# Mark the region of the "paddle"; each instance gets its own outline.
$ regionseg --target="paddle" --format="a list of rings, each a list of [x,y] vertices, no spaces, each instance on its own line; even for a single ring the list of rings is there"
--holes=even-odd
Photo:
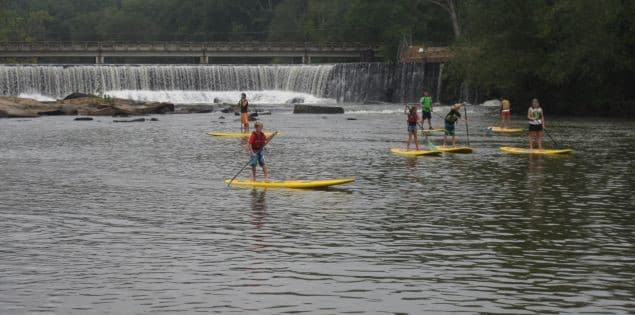
[[[554,139],[547,130],[548,129],[543,128],[543,130],[548,136],[552,141],[554,144],[556,148],[561,148],[561,147]]]
[[[250,158],[248,162],[236,173],[228,183],[227,187],[230,187],[231,184],[240,173],[252,162],[252,158]],[[267,140],[261,149],[254,154],[256,154],[260,153],[266,146],[278,133],[278,131],[276,131]]]
[[[468,123],[467,114],[467,107],[465,103],[463,103],[464,108],[465,120],[466,127],[467,141],[468,147],[470,146],[469,133]]]

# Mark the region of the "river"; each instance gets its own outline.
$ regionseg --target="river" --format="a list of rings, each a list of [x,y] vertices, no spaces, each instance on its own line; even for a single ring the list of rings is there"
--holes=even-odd
[[[568,156],[532,156],[504,154],[497,148],[504,145],[526,146],[526,136],[486,135],[486,127],[496,121],[495,108],[469,107],[470,154],[410,159],[390,154],[390,147],[405,146],[405,120],[401,105],[345,105],[346,115],[292,115],[288,105],[268,105],[274,114],[261,117],[266,129],[280,131],[265,154],[274,179],[356,177],[356,182],[327,190],[249,189],[225,186],[223,178],[232,177],[248,159],[240,140],[212,138],[206,132],[239,129],[236,117],[221,113],[159,116],[156,122],[117,124],[109,116],[76,123],[69,116],[0,120],[0,314],[55,313],[59,314],[224,313],[359,313],[462,314],[485,313],[526,314],[632,314],[635,308],[635,231],[632,164],[635,148],[635,131],[632,121],[594,118],[547,117],[551,134],[559,144],[576,149]],[[463,124],[456,129],[461,141],[467,140]],[[524,121],[516,116],[513,123],[524,128]],[[547,137],[544,145],[554,147]]]

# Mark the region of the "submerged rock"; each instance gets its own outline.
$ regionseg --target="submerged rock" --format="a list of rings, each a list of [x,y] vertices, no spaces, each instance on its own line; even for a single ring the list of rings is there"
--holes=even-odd
[[[138,122],[145,122],[146,119],[144,118],[135,118],[137,119],[125,120],[113,120],[113,122],[117,123],[121,123]]]
[[[304,105],[295,105],[293,113],[296,114],[343,114],[344,110],[342,107],[328,106]]]
[[[94,119],[91,117],[77,117],[73,120],[78,121],[91,121]]]

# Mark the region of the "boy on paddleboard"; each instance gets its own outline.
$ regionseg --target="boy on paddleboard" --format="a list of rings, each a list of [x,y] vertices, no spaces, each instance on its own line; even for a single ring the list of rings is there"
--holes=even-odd
[[[531,106],[528,110],[527,118],[529,123],[529,149],[532,150],[534,140],[538,145],[538,149],[541,150],[543,149],[542,142],[542,132],[545,127],[545,123],[544,114],[542,109],[537,98],[533,98]]]
[[[409,107],[406,105],[404,111],[407,116],[407,129],[408,133],[407,150],[410,150],[410,146],[411,140],[414,140],[414,145],[415,143],[416,150],[419,150],[419,146],[417,136],[417,130],[419,119],[417,112],[417,107],[413,106]]]
[[[246,98],[246,94],[245,93],[241,93],[241,97],[238,104],[240,109],[241,117],[240,115],[241,123],[241,132],[248,133],[249,131],[249,119],[248,108],[249,104]]]
[[[463,104],[457,103],[452,106],[450,111],[445,117],[445,131],[443,141],[443,146],[447,145],[446,144],[448,134],[452,136],[452,145],[456,147],[455,126],[456,122],[462,117],[459,111]]]
[[[421,108],[422,112],[421,117],[422,115],[421,121],[422,127],[423,129],[423,124],[426,119],[428,120],[429,129],[432,129],[431,124],[432,101],[432,99],[428,91],[424,91],[424,95],[420,100]]]
[[[252,156],[250,162],[251,167],[252,165],[252,180],[255,181],[256,175],[256,167],[258,163],[263,170],[264,176],[264,180],[268,182],[269,174],[268,169],[265,164],[264,155],[264,147],[267,142],[267,138],[263,130],[263,122],[257,121],[254,126],[256,130],[252,132],[250,136],[248,141],[249,145],[248,146],[250,150]]]

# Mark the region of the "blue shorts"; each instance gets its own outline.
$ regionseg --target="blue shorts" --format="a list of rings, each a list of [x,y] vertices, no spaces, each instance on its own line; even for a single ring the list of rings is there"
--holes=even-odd
[[[417,124],[416,123],[414,124],[410,124],[409,122],[407,129],[409,133],[416,133],[417,128]]]
[[[455,134],[455,126],[454,124],[450,124],[446,123],[445,126],[445,135],[449,135],[454,136]]]
[[[257,153],[253,155],[250,161],[250,165],[255,168],[258,163],[261,167],[265,166],[265,163],[263,151],[262,150]]]

